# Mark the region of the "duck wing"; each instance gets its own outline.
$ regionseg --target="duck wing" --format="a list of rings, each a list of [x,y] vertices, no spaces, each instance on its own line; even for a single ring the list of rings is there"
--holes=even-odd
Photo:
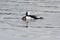
[[[38,18],[34,15],[28,15],[32,18],[36,19]]]

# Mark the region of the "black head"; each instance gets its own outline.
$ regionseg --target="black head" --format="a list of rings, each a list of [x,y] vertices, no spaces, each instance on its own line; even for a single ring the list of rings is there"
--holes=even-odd
[[[28,12],[26,12],[26,16],[28,16]]]

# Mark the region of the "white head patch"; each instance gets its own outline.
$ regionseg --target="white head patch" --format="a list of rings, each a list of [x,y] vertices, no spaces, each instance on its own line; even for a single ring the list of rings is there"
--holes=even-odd
[[[30,15],[30,12],[28,12],[28,15]]]

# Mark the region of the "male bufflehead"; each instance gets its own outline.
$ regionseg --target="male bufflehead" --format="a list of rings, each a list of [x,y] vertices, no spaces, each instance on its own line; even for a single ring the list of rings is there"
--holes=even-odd
[[[32,14],[31,16],[29,12],[26,12],[26,15],[22,17],[22,20],[26,22],[26,27],[28,27],[28,24],[29,20],[35,19],[35,20],[39,19],[43,19],[43,17],[37,18],[37,16],[33,15]]]

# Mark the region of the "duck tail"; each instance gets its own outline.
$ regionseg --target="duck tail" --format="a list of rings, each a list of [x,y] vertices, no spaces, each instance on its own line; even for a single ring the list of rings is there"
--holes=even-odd
[[[43,17],[39,17],[41,18],[36,18],[39,19],[43,19]]]
[[[41,19],[43,19],[43,17],[38,18]]]
[[[37,19],[43,19],[43,17],[39,17],[41,18],[34,18]]]

